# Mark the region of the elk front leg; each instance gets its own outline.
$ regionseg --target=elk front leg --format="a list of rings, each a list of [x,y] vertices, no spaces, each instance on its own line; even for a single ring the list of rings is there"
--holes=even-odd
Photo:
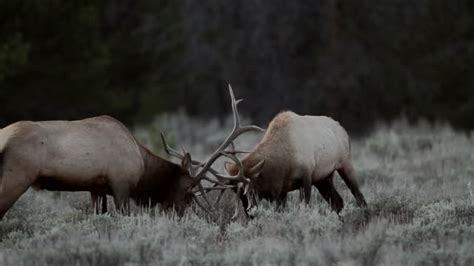
[[[2,186],[0,190],[0,221],[4,216],[5,214],[18,199],[32,184],[32,179],[27,176],[26,174],[22,173],[15,173],[15,171],[4,171],[4,174],[2,178]]]
[[[304,177],[303,180],[303,192],[304,196],[305,204],[309,205],[311,197],[311,191],[312,187],[311,180],[309,177]]]
[[[130,198],[130,188],[126,181],[127,180],[129,180],[125,178],[122,179],[118,178],[113,180],[116,181],[112,183],[111,186],[113,197],[115,207],[117,211],[122,213],[123,214],[129,215],[130,213],[130,204],[129,206]]]

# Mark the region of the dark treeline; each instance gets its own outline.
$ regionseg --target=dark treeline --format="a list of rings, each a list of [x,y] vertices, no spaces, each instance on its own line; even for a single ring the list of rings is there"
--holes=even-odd
[[[274,0],[196,1],[149,0],[89,1],[35,0],[0,0],[0,127],[20,119],[72,119],[107,113],[115,116],[129,124],[146,121],[158,113],[184,106],[190,114],[207,116],[229,113],[226,84],[232,83],[238,96],[246,99],[241,111],[263,124],[280,110],[288,109],[307,114],[325,114],[335,117],[353,132],[361,132],[380,120],[389,121],[402,115],[414,120],[421,117],[431,120],[447,120],[459,128],[474,129],[474,2],[469,0],[402,0],[380,1],[314,0],[294,1]]]

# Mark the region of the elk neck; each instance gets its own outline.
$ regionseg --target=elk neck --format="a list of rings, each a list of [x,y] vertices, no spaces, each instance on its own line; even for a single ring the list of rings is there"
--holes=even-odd
[[[145,204],[150,204],[153,206],[158,203],[165,204],[165,205],[173,198],[176,193],[178,193],[181,176],[181,168],[180,166],[158,156],[154,154],[144,147],[140,145],[140,150],[143,158],[144,166],[144,171],[137,185],[135,195],[132,196],[137,203]]]

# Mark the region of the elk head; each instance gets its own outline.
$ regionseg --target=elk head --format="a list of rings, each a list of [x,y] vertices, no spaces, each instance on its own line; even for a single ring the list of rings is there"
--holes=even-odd
[[[244,133],[251,131],[265,131],[258,126],[252,125],[242,126],[239,117],[237,106],[242,100],[236,100],[231,86],[229,84],[229,92],[231,99],[231,103],[233,114],[234,125],[232,130],[224,141],[209,157],[205,162],[202,162],[191,159],[191,155],[185,151],[181,153],[170,147],[167,143],[163,133],[161,133],[162,140],[166,151],[169,155],[182,160],[182,170],[190,177],[185,179],[189,180],[188,191],[197,204],[208,213],[212,213],[215,207],[220,201],[225,190],[232,189],[239,195],[246,187],[247,189],[250,182],[249,178],[245,177],[242,163],[236,155],[241,152],[235,150],[234,140]],[[238,171],[233,174],[222,174],[211,167],[219,157],[226,157],[235,162],[238,167]],[[207,195],[208,191],[221,191],[216,201],[212,205]],[[238,201],[236,201],[236,209],[232,218],[236,217],[238,213]],[[202,182],[204,180],[213,185],[209,187],[203,186]],[[198,199],[202,198],[204,202]]]
[[[255,180],[259,178],[262,172],[263,168],[265,164],[265,160],[263,159],[258,161],[252,160],[244,160],[244,162],[239,161],[229,162],[230,161],[225,162],[225,170],[231,175],[238,175],[240,171],[245,176],[251,181],[247,183],[236,181],[231,183],[237,187],[235,191],[241,200],[247,216],[249,216],[248,211],[257,205],[257,200],[256,193],[254,188]]]

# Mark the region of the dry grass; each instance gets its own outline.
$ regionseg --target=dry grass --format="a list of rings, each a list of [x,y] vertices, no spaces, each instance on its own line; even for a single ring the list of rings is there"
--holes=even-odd
[[[369,137],[353,142],[353,155],[363,192],[370,206],[366,209],[355,208],[353,197],[341,182],[336,183],[347,205],[339,218],[320,197],[313,197],[310,207],[299,203],[296,193],[292,194],[286,209],[277,213],[269,202],[261,202],[255,220],[247,221],[241,217],[238,221],[230,222],[228,218],[232,212],[232,195],[227,196],[228,202],[222,204],[220,217],[207,217],[193,206],[181,218],[172,213],[161,213],[157,210],[136,210],[131,217],[115,214],[93,215],[87,193],[27,192],[14,206],[0,223],[0,265],[98,265],[133,265],[137,264],[170,265],[206,264],[253,265],[269,264],[274,265],[453,265],[474,265],[474,196],[474,137],[455,132],[447,125],[430,126],[422,124],[412,127],[402,121],[388,127],[381,126]],[[201,159],[222,139],[226,131],[220,128],[218,122],[189,121],[183,114],[156,120],[159,125]],[[154,129],[139,129],[136,133],[160,150]],[[258,136],[252,135],[241,140],[240,147],[249,148],[258,140]],[[178,125],[191,125],[183,129]]]

